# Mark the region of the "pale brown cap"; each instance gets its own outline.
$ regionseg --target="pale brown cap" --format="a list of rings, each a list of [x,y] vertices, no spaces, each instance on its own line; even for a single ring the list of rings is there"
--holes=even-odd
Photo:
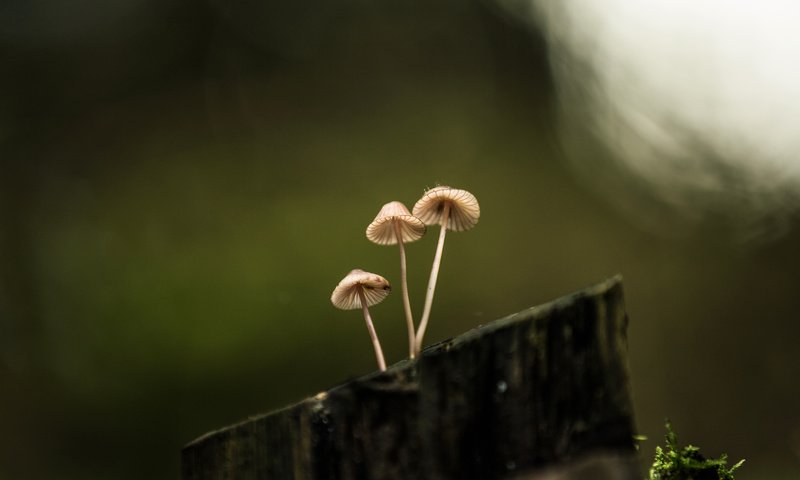
[[[394,227],[395,223],[399,224],[403,243],[407,243],[415,241],[421,238],[426,231],[426,227],[423,221],[411,214],[405,205],[397,201],[393,201],[384,205],[373,221],[367,228],[366,235],[369,240],[375,243],[383,245],[392,245],[397,244],[397,238]]]
[[[345,310],[359,309],[362,307],[358,292],[362,288],[367,302],[367,306],[371,306],[381,302],[390,293],[391,289],[390,283],[384,277],[358,269],[354,269],[340,282],[334,290],[331,297],[332,304],[337,308]]]
[[[444,203],[450,203],[450,209],[447,229],[455,231],[463,231],[471,229],[478,222],[480,215],[480,206],[475,196],[466,190],[452,188],[447,186],[438,186],[427,191],[416,203],[413,209],[413,215],[422,220],[426,225],[441,224]]]

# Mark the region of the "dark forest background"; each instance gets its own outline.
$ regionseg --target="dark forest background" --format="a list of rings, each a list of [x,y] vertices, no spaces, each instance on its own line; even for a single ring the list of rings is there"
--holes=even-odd
[[[565,88],[592,80],[540,27],[493,3],[471,1],[303,2],[136,0],[70,2],[10,0],[0,6],[0,320],[0,477],[10,479],[165,479],[178,477],[180,446],[205,432],[281,406],[376,368],[361,317],[330,307],[330,292],[347,271],[358,266],[399,282],[396,250],[368,243],[363,232],[383,204],[396,199],[411,207],[426,188],[441,183],[471,190],[481,202],[482,219],[474,230],[448,236],[428,338],[432,343],[619,273],[624,275],[630,322],[629,347],[636,412],[646,458],[662,440],[664,416],[671,417],[681,439],[701,446],[706,453],[748,459],[737,478],[794,479],[800,469],[800,413],[797,408],[800,325],[800,237],[795,204],[782,204],[780,229],[773,220],[743,234],[722,206],[707,216],[670,207],[634,176],[626,174],[590,129],[580,129],[583,111],[570,110]],[[390,363],[402,358],[406,344],[400,294],[371,309]],[[436,236],[430,234],[408,247],[412,304],[420,312]],[[721,153],[698,147],[694,161]]]

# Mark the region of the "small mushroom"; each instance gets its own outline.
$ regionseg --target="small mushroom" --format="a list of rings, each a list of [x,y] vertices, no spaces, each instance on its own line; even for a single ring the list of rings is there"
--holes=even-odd
[[[391,290],[390,284],[384,277],[358,269],[353,269],[339,283],[332,293],[331,302],[337,308],[344,310],[362,309],[370,337],[374,347],[378,365],[381,371],[386,371],[386,365],[384,357],[368,308],[384,300]]]
[[[438,186],[429,190],[418,200],[413,208],[413,215],[419,218],[427,225],[440,224],[441,228],[428,286],[423,312],[415,340],[415,348],[417,356],[421,350],[422,343],[429,319],[447,230],[464,231],[473,228],[478,222],[480,215],[480,206],[475,196],[466,190],[452,188],[447,186]]]
[[[379,245],[399,245],[401,269],[401,286],[409,340],[409,357],[414,359],[416,350],[415,337],[415,330],[408,292],[407,281],[406,257],[404,244],[418,240],[425,234],[426,227],[422,220],[412,215],[404,204],[397,201],[393,201],[384,205],[375,218],[366,229],[366,235],[369,240]]]

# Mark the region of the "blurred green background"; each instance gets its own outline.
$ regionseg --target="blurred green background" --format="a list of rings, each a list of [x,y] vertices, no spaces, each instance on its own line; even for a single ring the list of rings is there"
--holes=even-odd
[[[741,218],[741,203],[717,201],[728,190],[742,194],[740,176],[708,198],[697,192],[676,207],[667,185],[655,189],[615,161],[616,151],[581,120],[590,117],[580,92],[591,90],[592,76],[536,22],[521,20],[518,10],[487,2],[444,0],[417,2],[314,1],[301,4],[243,1],[128,0],[73,2],[9,0],[0,7],[0,265],[0,479],[177,479],[180,446],[205,432],[284,405],[376,368],[361,316],[331,308],[329,294],[348,270],[359,267],[399,281],[397,249],[370,244],[363,232],[383,204],[396,199],[411,207],[426,188],[440,183],[470,190],[481,202],[482,219],[473,231],[449,234],[427,342],[431,343],[622,272],[630,315],[629,348],[636,412],[646,458],[662,440],[664,416],[672,418],[680,439],[700,445],[706,453],[748,459],[737,478],[789,479],[800,471],[800,351],[800,231],[792,196],[759,216]],[[389,362],[403,358],[406,342],[400,294],[371,309]],[[408,247],[412,306],[420,312],[436,238],[430,234]],[[700,140],[691,158],[698,162],[723,155]]]

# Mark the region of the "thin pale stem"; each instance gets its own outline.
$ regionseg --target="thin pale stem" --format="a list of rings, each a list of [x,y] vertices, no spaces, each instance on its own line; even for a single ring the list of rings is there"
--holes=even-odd
[[[405,314],[407,323],[409,344],[409,355],[412,359],[416,357],[415,328],[410,303],[407,284],[407,276],[406,255],[399,222],[395,221],[394,226],[395,233],[399,247],[400,252],[401,284]]]
[[[450,207],[449,201],[444,203],[441,221],[441,228],[437,247],[429,280],[424,308],[418,329],[416,335],[415,346],[417,356],[421,351],[423,339],[430,316],[435,289],[442,257],[443,248],[449,219]]]
[[[368,331],[374,348],[379,369],[382,371],[386,371],[386,365],[381,346],[379,341],[370,315],[368,310],[366,298],[362,288],[357,289],[359,296]]]

